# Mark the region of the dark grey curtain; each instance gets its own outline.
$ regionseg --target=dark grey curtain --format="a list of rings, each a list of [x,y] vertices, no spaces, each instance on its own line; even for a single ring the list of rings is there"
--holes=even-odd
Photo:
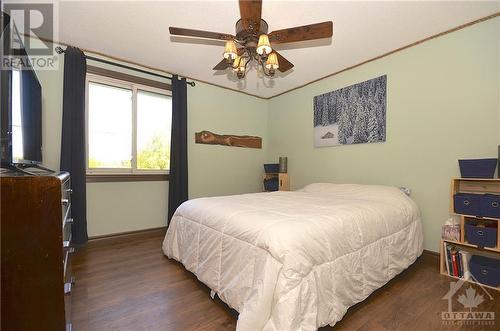
[[[172,76],[172,122],[171,137],[170,160],[169,192],[168,203],[168,222],[170,220],[178,206],[188,199],[188,171],[187,148],[187,86],[185,78],[179,79],[177,75]]]
[[[68,171],[71,175],[71,184],[73,192],[72,197],[72,216],[74,220],[72,231],[73,240],[75,244],[80,245],[86,243],[88,239],[86,213],[86,184],[85,173],[86,169],[85,160],[85,91],[86,59],[84,54],[79,48],[69,47],[65,50],[64,67],[63,108],[62,130],[61,155],[60,167],[61,171]]]

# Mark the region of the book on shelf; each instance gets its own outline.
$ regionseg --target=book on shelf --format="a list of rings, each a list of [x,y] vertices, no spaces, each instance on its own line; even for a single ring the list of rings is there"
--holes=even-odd
[[[471,278],[469,270],[469,262],[471,255],[471,253],[467,251],[461,250],[460,252],[462,264],[463,266],[463,275],[464,279],[469,280]]]
[[[459,274],[457,258],[457,251],[455,250],[451,250],[451,257],[453,269],[453,273],[452,275],[456,277],[459,277]]]
[[[451,246],[444,242],[444,251],[445,255],[446,267],[447,272],[449,275],[453,275],[453,271],[451,257]]]
[[[456,254],[458,269],[458,273],[459,277],[463,277],[463,264],[461,256],[461,251],[457,251]]]
[[[467,279],[470,277],[469,270],[469,261],[471,256],[471,252],[461,249],[461,248],[446,242],[444,242],[444,249],[446,270],[448,275],[461,278]]]

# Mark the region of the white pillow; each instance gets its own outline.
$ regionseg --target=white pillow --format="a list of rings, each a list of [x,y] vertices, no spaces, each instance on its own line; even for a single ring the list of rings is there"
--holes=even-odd
[[[403,191],[396,187],[391,186],[375,185],[347,184],[321,183],[314,183],[306,186],[298,191],[310,193],[317,193],[331,196],[335,196],[339,198],[366,199],[364,200],[382,200],[401,199],[401,196],[407,197]]]

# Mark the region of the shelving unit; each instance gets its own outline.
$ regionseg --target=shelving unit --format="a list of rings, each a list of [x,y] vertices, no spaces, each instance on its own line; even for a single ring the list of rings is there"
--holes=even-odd
[[[500,228],[498,223],[500,218],[482,217],[471,215],[459,214],[455,213],[454,198],[455,193],[500,194],[500,179],[488,179],[466,178],[454,178],[451,183],[450,210],[452,214],[460,216],[460,241],[442,239],[440,247],[440,273],[452,278],[460,279],[449,274],[446,268],[446,264],[444,248],[444,244],[448,243],[471,253],[490,257],[500,259]],[[465,224],[469,221],[476,221],[478,220],[497,221],[497,243],[496,247],[481,247],[468,243],[465,234]],[[484,284],[479,285],[500,291],[500,286],[495,288]],[[472,283],[477,283],[471,280],[465,280]]]
[[[481,250],[483,250],[487,252],[500,253],[500,249],[496,248],[498,247],[493,248],[489,247],[479,247],[476,245],[470,244],[466,242],[462,241],[457,241],[444,239],[443,241],[445,241],[451,244],[460,245],[476,249]]]
[[[290,181],[288,173],[265,173],[263,176],[263,191],[268,192],[265,188],[264,185],[264,180],[266,180],[276,178],[278,181],[278,191],[289,191],[290,189]]]
[[[443,239],[441,240],[440,257],[440,273],[451,278],[456,279],[461,279],[471,283],[478,284],[484,287],[489,288],[500,291],[500,287],[494,287],[484,284],[478,283],[472,280],[465,279],[451,275],[449,275],[446,269],[446,262],[444,256],[444,244],[445,242],[461,247],[465,247],[465,250],[476,254],[495,258],[499,258],[500,251],[492,249],[486,248],[478,248],[477,246],[451,240],[447,240]]]

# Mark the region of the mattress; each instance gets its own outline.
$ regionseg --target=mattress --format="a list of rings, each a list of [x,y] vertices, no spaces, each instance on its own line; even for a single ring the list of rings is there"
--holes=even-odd
[[[163,243],[164,254],[180,262],[218,295],[220,299],[239,312],[237,331],[276,330],[315,330],[321,326],[332,325],[341,320],[348,308],[364,299],[414,262],[423,250],[422,227],[418,208],[412,200],[395,187],[346,184],[330,184],[316,183],[298,191],[248,194],[194,199],[183,203],[174,214]]]

